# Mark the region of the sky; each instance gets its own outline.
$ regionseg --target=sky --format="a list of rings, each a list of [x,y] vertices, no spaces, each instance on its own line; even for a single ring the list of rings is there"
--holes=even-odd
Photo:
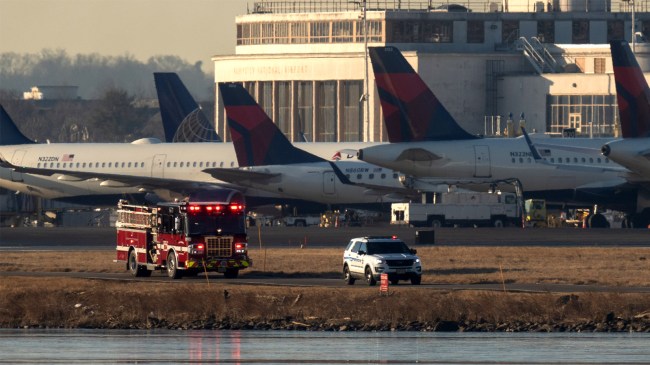
[[[235,44],[235,16],[247,13],[247,5],[252,6],[253,0],[0,0],[0,52],[37,53],[44,49],[63,49],[70,55],[95,53],[108,56],[130,55],[142,62],[155,55],[175,55],[192,64],[201,61],[205,72],[212,72],[211,56],[216,55],[234,54]]]

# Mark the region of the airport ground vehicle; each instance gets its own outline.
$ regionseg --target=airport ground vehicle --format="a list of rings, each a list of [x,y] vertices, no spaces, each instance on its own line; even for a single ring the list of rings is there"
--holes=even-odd
[[[547,216],[546,201],[542,199],[527,199],[524,204],[526,213],[525,221],[527,226],[536,227],[547,227]]]
[[[303,227],[317,225],[321,224],[321,217],[317,216],[288,216],[283,218],[284,225],[289,226]]]
[[[421,281],[422,269],[421,262],[414,249],[409,249],[405,243],[395,237],[376,237],[370,236],[366,237],[353,238],[346,247],[343,256],[343,273],[344,279],[348,285],[353,285],[357,279],[365,279],[368,285],[373,286],[380,278],[381,274],[386,273],[390,282],[395,285],[401,280],[410,280],[412,285],[419,285]]]
[[[476,225],[502,227],[511,224],[521,224],[521,209],[516,194],[496,192],[495,193],[466,191],[453,191],[455,192],[435,193],[431,202],[417,203],[392,203],[391,224],[407,224],[417,227],[439,227],[455,225]]]
[[[209,193],[210,197],[197,200],[163,203],[153,206],[133,205],[122,199],[118,204],[116,262],[123,263],[133,276],[149,276],[154,269],[165,269],[170,278],[178,279],[184,275],[197,274],[204,271],[214,271],[223,273],[226,278],[234,278],[238,276],[239,271],[252,265],[252,260],[248,257],[244,197],[240,192],[228,189],[218,189]]]

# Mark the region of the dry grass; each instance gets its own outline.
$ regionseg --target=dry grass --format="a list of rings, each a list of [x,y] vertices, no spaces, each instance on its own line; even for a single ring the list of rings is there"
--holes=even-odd
[[[198,328],[221,321],[244,323],[270,323],[281,322],[285,325],[305,324],[309,326],[343,326],[352,323],[372,325],[376,328],[389,328],[414,322],[433,323],[440,321],[466,321],[498,323],[588,323],[601,322],[612,312],[618,317],[632,320],[641,314],[648,321],[650,294],[583,293],[568,302],[560,300],[562,296],[548,293],[534,294],[492,292],[457,292],[402,290],[397,288],[388,296],[379,296],[376,289],[358,286],[341,288],[304,288],[233,286],[224,281],[203,285],[179,282],[121,282],[66,278],[37,278],[13,277],[0,283],[0,327],[12,327],[139,328],[162,327]],[[224,297],[224,290],[228,290],[228,297]]]
[[[596,247],[474,247],[428,246],[418,248],[418,253],[423,260],[424,270],[423,283],[467,284],[476,283],[501,283],[502,278],[507,283],[536,283],[591,284],[617,286],[650,286],[650,248]],[[342,264],[342,250],[333,248],[280,248],[266,249],[252,248],[250,254],[254,261],[254,266],[249,272],[274,275],[339,277]],[[62,252],[4,252],[0,259],[0,271],[53,272],[125,272],[123,266],[112,262],[115,255],[114,251]]]

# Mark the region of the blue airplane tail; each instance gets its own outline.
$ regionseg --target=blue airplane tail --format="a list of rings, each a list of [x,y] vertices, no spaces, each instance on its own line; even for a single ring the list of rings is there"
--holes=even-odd
[[[629,45],[626,41],[618,40],[610,42],[617,94],[617,99],[620,115],[622,134],[622,138],[631,138],[646,137],[650,136],[650,90],[643,73]]]
[[[369,51],[387,131],[390,143],[402,142],[472,139],[479,138],[465,131],[455,120],[406,60],[398,49],[394,47],[370,47]]]
[[[292,164],[310,162],[320,162],[325,160],[293,146],[282,132],[255,101],[241,84],[233,83],[219,83],[219,88],[225,107],[228,124],[240,167],[251,166]]]
[[[164,130],[166,142],[221,142],[221,139],[196,102],[176,73],[168,73],[156,72],[154,76]]]
[[[10,145],[31,144],[36,143],[22,134],[14,122],[8,114],[2,105],[0,105],[0,145]]]

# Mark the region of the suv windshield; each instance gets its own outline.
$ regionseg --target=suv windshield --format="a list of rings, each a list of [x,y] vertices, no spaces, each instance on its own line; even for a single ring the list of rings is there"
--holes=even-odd
[[[367,242],[367,254],[371,255],[375,254],[379,254],[396,253],[410,254],[410,251],[405,243],[401,241],[386,241],[382,242]]]

